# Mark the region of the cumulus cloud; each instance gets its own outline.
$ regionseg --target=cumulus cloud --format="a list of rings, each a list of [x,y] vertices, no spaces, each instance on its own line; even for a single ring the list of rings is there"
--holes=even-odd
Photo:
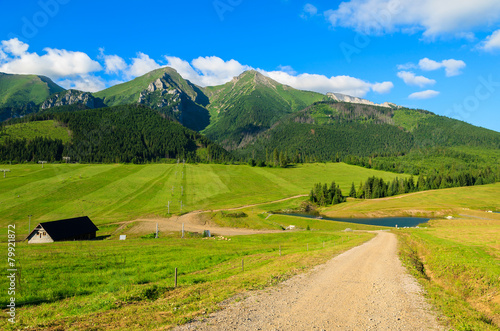
[[[496,30],[482,42],[479,46],[479,48],[486,51],[490,51],[499,50],[500,48],[500,30]]]
[[[104,65],[92,59],[86,53],[48,48],[44,49],[45,54],[30,53],[28,45],[16,39],[12,39],[0,43],[0,72],[19,74],[36,74],[48,76],[64,87],[94,92],[105,88],[116,83],[120,83],[145,74],[160,67],[159,63],[144,53],[138,51],[137,56],[128,61],[117,55],[107,55],[102,48],[98,58]],[[344,75],[328,77],[323,75],[305,73],[299,74],[290,66],[278,66],[278,70],[272,71],[263,70],[242,64],[233,59],[227,61],[215,56],[199,57],[189,62],[180,58],[171,56],[165,56],[168,65],[177,70],[181,76],[196,84],[203,86],[211,86],[223,84],[245,71],[254,69],[279,82],[298,89],[314,91],[322,93],[335,92],[361,97],[372,91],[376,93],[389,93],[394,86],[392,82],[370,82],[357,78]],[[115,76],[109,81],[100,77],[102,73]]]
[[[232,59],[227,61],[215,56],[207,57],[199,57],[195,59],[190,63],[177,57],[164,56],[168,63],[167,65],[172,67],[177,70],[182,77],[189,80],[194,83],[203,86],[210,86],[223,84],[229,81],[236,76],[247,70],[253,69],[249,66],[240,64],[238,61]]]
[[[7,41],[2,41],[1,49],[6,55],[0,63],[0,71],[3,72],[17,74],[33,74],[44,75],[54,79],[69,76],[85,75],[94,72],[102,70],[102,66],[98,62],[93,60],[86,53],[49,48],[44,49],[45,54],[41,55],[28,52],[28,45],[15,38]]]
[[[402,79],[405,83],[405,84],[409,85],[422,87],[428,85],[432,85],[436,83],[436,81],[432,79],[427,78],[423,76],[416,76],[413,72],[405,71],[401,71],[397,73],[397,76]]]
[[[411,99],[427,99],[435,97],[439,95],[440,93],[440,92],[433,90],[424,90],[426,91],[417,92],[410,94],[409,97]]]
[[[16,38],[15,38],[8,40],[1,41],[2,47],[5,51],[6,52],[11,54],[15,56],[20,56],[26,53],[29,47],[29,45],[25,43],[20,41]]]
[[[376,92],[381,94],[385,94],[390,92],[394,86],[395,85],[391,82],[384,82],[382,83],[378,83],[372,84],[372,90]]]
[[[424,35],[431,38],[442,35],[451,35],[469,39],[473,36],[471,30],[490,26],[500,22],[500,2],[496,0],[478,0],[474,1],[464,0],[423,0],[419,1],[409,0],[352,0],[340,3],[337,9],[325,12],[326,17],[333,27],[344,27],[354,29],[361,33],[373,35],[400,31],[404,33],[413,33],[418,30],[423,31]]]
[[[393,87],[392,82],[371,83],[360,79],[348,76],[335,76],[329,77],[322,75],[305,73],[297,75],[291,67],[287,66],[275,71],[268,71],[260,69],[255,69],[264,75],[269,77],[283,84],[302,90],[308,90],[322,93],[335,92],[361,97],[365,96],[370,90],[379,93],[388,93]],[[194,60],[190,63],[177,57],[166,56],[169,65],[178,71],[180,75],[194,83],[203,86],[219,85],[227,82],[244,71],[254,69],[251,66],[241,64],[237,61],[233,60],[225,61],[215,56],[209,57],[201,57]]]
[[[112,74],[121,76],[121,80],[126,79],[128,80],[136,77],[141,76],[153,70],[157,69],[161,67],[161,65],[144,53],[138,52],[135,57],[130,59],[131,63],[129,64],[121,57],[117,55],[106,55],[103,48],[101,48],[99,58],[105,61],[105,74]]]
[[[306,19],[313,16],[317,15],[318,11],[317,7],[309,3],[308,3],[304,6],[302,14],[300,16],[301,18]]]
[[[132,63],[127,70],[127,75],[131,77],[137,77],[145,74],[155,69],[158,69],[160,66],[156,61],[152,59],[147,55],[141,52],[137,52],[137,57],[132,59]]]
[[[104,53],[104,49],[100,48],[100,58],[104,60],[105,64],[105,70],[106,74],[118,74],[123,71],[127,68],[127,65],[124,59],[117,55],[105,55]]]
[[[74,89],[84,91],[92,92],[96,92],[102,90],[106,88],[106,82],[102,78],[91,75],[83,75],[77,77],[73,79],[64,79],[57,81],[59,85],[67,89]]]
[[[419,61],[419,65],[420,69],[427,71],[431,71],[443,68],[445,69],[446,76],[449,77],[458,75],[462,73],[462,69],[466,67],[466,63],[461,60],[450,59],[439,62],[426,58],[424,58]]]
[[[276,68],[280,71],[286,72],[292,75],[296,75],[297,73],[291,66],[287,65],[283,66],[284,65],[280,65]]]

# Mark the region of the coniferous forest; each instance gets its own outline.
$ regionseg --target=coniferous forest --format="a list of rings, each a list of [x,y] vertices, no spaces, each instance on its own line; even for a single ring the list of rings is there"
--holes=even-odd
[[[66,125],[72,134],[71,141],[65,144],[60,140],[37,137],[33,139],[12,140],[7,137],[0,151],[0,160],[4,161],[27,162],[35,162],[39,160],[56,161],[61,161],[63,157],[70,157],[73,162],[118,163],[141,163],[159,161],[163,159],[185,159],[190,162],[223,162],[231,160],[231,155],[221,147],[202,135],[164,117],[157,112],[146,107],[138,105],[126,105],[108,108],[68,111],[68,107],[31,116],[28,121],[54,120]]]

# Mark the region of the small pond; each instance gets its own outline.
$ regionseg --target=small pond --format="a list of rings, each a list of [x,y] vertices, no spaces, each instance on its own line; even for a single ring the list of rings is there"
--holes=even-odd
[[[371,218],[338,218],[322,217],[322,220],[343,222],[369,225],[391,227],[395,227],[396,225],[400,228],[405,227],[414,227],[418,225],[423,223],[427,223],[430,219],[429,218],[411,217],[393,217]],[[292,213],[293,214],[284,214],[287,215],[300,217],[311,218],[317,218],[316,215]]]

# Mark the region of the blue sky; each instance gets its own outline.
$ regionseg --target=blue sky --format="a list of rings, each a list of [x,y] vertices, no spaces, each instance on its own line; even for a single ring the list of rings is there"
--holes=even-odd
[[[375,102],[387,101],[414,108],[421,108],[500,132],[500,2],[496,0],[424,0],[420,1],[404,0],[299,1],[269,0],[143,1],[41,0],[17,2],[0,2],[0,72],[42,74],[48,76],[64,87],[95,91],[132,79],[160,66],[171,65],[186,78],[200,85],[222,84],[245,70],[256,69],[276,80],[297,88],[324,92],[338,92],[366,98]]]

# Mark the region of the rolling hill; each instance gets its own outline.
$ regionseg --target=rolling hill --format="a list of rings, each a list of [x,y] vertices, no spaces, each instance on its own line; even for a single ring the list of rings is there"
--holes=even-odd
[[[51,95],[58,92],[64,91],[64,89],[56,84],[47,77],[34,75],[19,75],[0,73],[0,121],[15,117],[19,117],[28,114],[34,110]]]

